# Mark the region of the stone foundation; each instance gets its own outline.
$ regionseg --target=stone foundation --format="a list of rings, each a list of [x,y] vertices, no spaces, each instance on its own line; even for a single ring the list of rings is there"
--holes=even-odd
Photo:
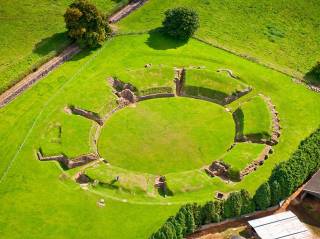
[[[230,77],[235,79],[239,79],[239,77],[234,74],[232,70],[228,69],[218,69],[217,72],[227,72],[227,73]]]
[[[230,103],[251,92],[253,88],[249,87],[241,91],[237,91],[231,95],[225,98],[224,103],[224,105],[230,104]]]
[[[221,161],[215,161],[208,167],[204,168],[205,172],[211,176],[213,177],[217,176],[222,177],[226,177],[228,176],[228,172],[229,166],[223,162]]]
[[[79,115],[91,120],[95,121],[96,122],[100,125],[103,125],[103,121],[97,113],[82,109],[78,108],[74,106],[69,106],[69,108],[72,114]]]
[[[176,86],[176,94],[177,96],[181,96],[183,93],[183,88],[185,81],[186,72],[185,68],[179,69],[180,68],[176,68],[175,71],[175,75],[174,82]]]
[[[275,105],[272,103],[271,99],[261,94],[259,94],[265,101],[272,115],[272,132],[271,139],[265,143],[269,144],[267,145],[275,145],[278,143],[280,135],[281,135],[281,128],[280,123],[279,114],[276,109]]]
[[[261,153],[259,157],[254,161],[251,163],[244,169],[240,172],[240,179],[241,179],[245,176],[256,170],[259,166],[263,165],[265,160],[268,159],[270,153],[271,154],[273,152],[272,147],[270,145],[266,145],[264,149]]]
[[[81,155],[75,158],[71,159],[64,155],[48,156],[43,156],[40,150],[37,152],[37,156],[40,161],[56,161],[60,163],[64,167],[67,169],[71,169],[77,167],[82,166],[86,164],[95,160],[99,159],[99,157],[95,154],[90,153],[92,154]]]

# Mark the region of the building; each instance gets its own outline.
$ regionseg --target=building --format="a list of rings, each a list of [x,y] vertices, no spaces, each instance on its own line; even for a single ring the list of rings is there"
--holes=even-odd
[[[297,216],[290,211],[289,211],[257,219],[248,222],[253,232],[258,238],[263,239],[316,239],[312,235],[308,228],[297,218]]]
[[[306,183],[302,191],[302,195],[301,199],[302,199],[309,194],[319,199],[320,199],[320,170],[318,170],[318,172],[314,174],[310,180]]]

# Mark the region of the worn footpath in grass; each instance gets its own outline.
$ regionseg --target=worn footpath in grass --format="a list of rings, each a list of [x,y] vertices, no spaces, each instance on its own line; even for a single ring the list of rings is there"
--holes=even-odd
[[[44,0],[40,1],[32,0],[20,1],[18,0],[0,1],[0,89],[0,93],[19,80],[23,76],[67,46],[70,42],[66,36],[63,15],[67,7],[73,0],[61,0],[57,1],[51,0]],[[119,5],[123,4],[127,1],[101,0],[91,0],[102,11],[107,13],[110,12]]]

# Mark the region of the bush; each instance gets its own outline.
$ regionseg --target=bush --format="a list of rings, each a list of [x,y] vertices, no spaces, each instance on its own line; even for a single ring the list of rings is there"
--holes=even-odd
[[[68,30],[68,36],[75,41],[81,46],[96,47],[100,45],[104,42],[107,37],[107,35],[111,33],[111,29],[108,24],[107,16],[98,11],[97,8],[86,0],[77,0],[68,7],[64,15],[66,26]]]
[[[271,205],[273,206],[277,205],[281,200],[282,198],[281,194],[282,195],[280,184],[279,185],[278,181],[275,181],[271,182],[270,188],[271,194]]]
[[[241,215],[241,211],[242,203],[241,196],[240,192],[232,192],[226,200],[225,199],[224,206],[224,217],[227,218],[237,217]]]
[[[164,31],[169,35],[175,38],[182,40],[186,40],[190,38],[195,32],[198,29],[199,25],[199,18],[197,13],[193,10],[181,7],[177,8],[171,9],[165,12],[165,18],[163,22]]]
[[[251,213],[255,211],[255,204],[248,191],[247,191],[243,189],[240,191],[241,199],[241,215],[243,215]]]
[[[228,177],[233,181],[241,181],[240,175],[240,171],[239,170],[232,167],[229,167],[228,172]]]
[[[272,203],[283,200],[290,195],[304,182],[313,174],[320,168],[320,129],[319,129],[311,135],[305,140],[301,142],[298,148],[288,161],[280,163],[279,165],[274,168],[270,177],[269,182],[272,191],[271,193],[273,196]]]
[[[219,201],[208,201],[201,209],[202,226],[204,224],[205,224],[217,222],[220,222],[223,216],[223,202]]]
[[[312,83],[316,83],[319,84],[320,82],[320,61],[318,61],[310,70],[305,76],[305,79],[310,82]]]
[[[271,196],[270,187],[268,182],[266,182],[260,186],[257,190],[253,198],[256,205],[256,209],[261,210],[263,210],[267,208],[271,205]]]

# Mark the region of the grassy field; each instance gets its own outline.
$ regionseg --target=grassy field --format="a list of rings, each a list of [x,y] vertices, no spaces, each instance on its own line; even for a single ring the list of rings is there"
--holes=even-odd
[[[151,173],[157,175],[162,175],[171,172],[176,172],[189,170],[198,168],[211,163],[212,159],[220,156],[232,145],[235,133],[234,130],[234,124],[231,113],[226,112],[225,108],[209,102],[185,98],[169,98],[165,99],[158,99],[139,102],[135,108],[129,108],[119,111],[108,120],[99,140],[99,151],[102,157],[106,159],[112,164],[130,170]]]
[[[241,134],[245,136],[255,136],[259,138],[263,138],[268,139],[271,137],[272,129],[272,124],[271,113],[268,108],[265,101],[260,97],[258,96],[251,99],[247,102],[243,103],[240,109],[243,115],[243,119],[240,119],[242,125]]]
[[[222,156],[221,160],[228,164],[233,168],[240,171],[242,170],[253,161],[256,160],[263,150],[265,146],[265,145],[261,144],[245,143],[238,143],[232,150],[223,157]]]
[[[65,27],[63,15],[67,7],[72,1],[70,0],[45,0],[41,1],[31,0],[26,1],[10,0],[10,1],[0,1],[0,92],[2,92],[41,63],[53,56],[60,51],[70,43],[65,33]],[[119,5],[126,1],[104,0],[92,0],[93,3],[97,4],[98,8],[105,12],[109,12]]]
[[[217,100],[218,102],[222,102],[227,96],[231,95],[237,91],[243,90],[247,86],[239,80],[235,80],[227,76],[225,72],[218,73],[214,71],[199,69],[188,69],[186,75],[186,85],[184,90],[187,95],[205,97]]]
[[[302,85],[294,84],[289,77],[218,49],[211,47],[193,39],[181,46],[157,33],[114,37],[100,49],[93,52],[83,52],[63,65],[0,111],[0,143],[1,147],[0,174],[0,203],[5,206],[0,208],[0,233],[3,238],[82,238],[86,237],[101,238],[147,238],[170,215],[174,214],[180,205],[187,202],[212,200],[215,191],[230,192],[244,187],[252,193],[270,174],[273,167],[278,163],[289,158],[300,142],[319,126],[320,108],[313,105],[320,100],[319,94],[310,91]],[[64,111],[65,105],[72,104],[101,114],[114,107],[115,97],[105,78],[117,74],[124,74],[129,69],[141,69],[147,62],[157,67],[161,64],[168,68],[179,66],[201,65],[214,72],[219,68],[229,68],[238,74],[245,84],[253,87],[253,91],[246,98],[262,93],[271,98],[281,116],[282,132],[279,143],[274,148],[274,152],[266,162],[258,170],[247,176],[241,182],[227,184],[218,178],[211,178],[199,169],[189,171],[168,173],[166,177],[173,196],[164,198],[156,194],[148,194],[153,178],[149,178],[149,183],[145,183],[141,176],[120,168],[96,167],[101,172],[91,172],[109,182],[118,172],[129,177],[117,188],[105,186],[90,187],[83,191],[71,178],[77,171],[63,171],[59,165],[53,162],[38,162],[35,153],[40,146],[47,152],[54,153],[62,152],[72,156],[85,153],[91,150],[89,138],[94,123],[73,115],[67,115]],[[155,82],[141,80],[138,73],[131,81],[146,89],[154,86]],[[106,199],[106,207],[102,208],[97,207],[97,201],[101,198]],[[103,170],[113,170],[109,178],[104,175]],[[135,189],[136,182],[144,186]],[[232,103],[233,110],[237,103]],[[126,81],[125,76],[120,79]],[[136,177],[135,181],[130,179]]]
[[[199,13],[201,26],[195,36],[214,44],[229,49],[238,53],[260,61],[290,74],[295,74],[300,77],[310,70],[320,57],[320,33],[317,18],[320,7],[317,0],[296,0],[288,1],[266,0],[259,1],[251,0],[238,0],[234,1],[214,0],[178,0],[174,1],[168,0],[150,0],[144,7],[119,23],[119,28],[121,32],[134,32],[151,30],[160,27],[164,11],[169,8],[177,6],[185,6],[193,8]]]

